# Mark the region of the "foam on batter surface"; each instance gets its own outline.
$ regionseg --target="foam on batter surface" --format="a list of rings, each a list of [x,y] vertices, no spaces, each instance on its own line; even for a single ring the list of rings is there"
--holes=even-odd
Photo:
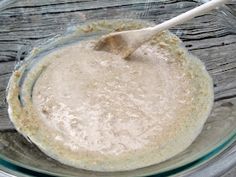
[[[94,51],[93,46],[93,41],[86,41],[64,47],[56,50],[43,57],[38,65],[38,70],[44,68],[34,84],[32,95],[32,101],[27,103],[25,107],[19,111],[13,109],[18,103],[14,96],[15,88],[14,83],[17,79],[16,72],[12,76],[8,98],[11,118],[20,132],[27,136],[43,151],[48,155],[65,164],[84,169],[103,171],[114,171],[136,169],[161,162],[170,158],[187,148],[199,134],[211,110],[213,99],[212,81],[200,60],[188,53],[184,48],[180,47],[180,40],[168,32],[164,32],[148,43],[144,45],[132,54],[129,60],[125,60],[116,55],[101,51]],[[32,77],[36,74],[32,72]]]

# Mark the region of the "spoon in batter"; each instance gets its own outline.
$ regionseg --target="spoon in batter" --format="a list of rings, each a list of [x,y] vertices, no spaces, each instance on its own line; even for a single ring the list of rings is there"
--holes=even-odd
[[[95,49],[98,50],[110,52],[119,55],[123,58],[126,58],[131,54],[144,43],[150,40],[153,36],[162,31],[170,28],[179,24],[181,24],[195,17],[203,14],[227,2],[229,0],[212,0],[208,2],[191,10],[184,13],[178,16],[164,22],[153,27],[146,28],[137,30],[124,31],[120,32],[115,32],[102,37],[97,43],[95,46]]]

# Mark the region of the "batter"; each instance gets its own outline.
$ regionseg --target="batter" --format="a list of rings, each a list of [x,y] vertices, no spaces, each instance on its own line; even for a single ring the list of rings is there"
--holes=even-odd
[[[180,47],[181,43],[177,37],[167,32],[163,32],[148,43],[142,46],[130,56],[130,60],[125,60],[116,55],[101,51],[93,50],[94,41],[85,41],[58,49],[48,54],[41,59],[35,70],[31,72],[27,78],[25,87],[37,74],[37,78],[32,86],[32,94],[27,97],[28,88],[21,92],[25,97],[23,103],[21,103],[16,94],[19,90],[17,83],[22,73],[21,69],[15,71],[10,81],[8,99],[10,116],[17,129],[34,143],[49,156],[65,164],[84,169],[100,171],[110,171],[131,170],[159,163],[172,157],[187,148],[199,134],[211,110],[213,99],[212,81],[200,60],[188,53],[184,48]],[[22,109],[18,105],[24,104]]]

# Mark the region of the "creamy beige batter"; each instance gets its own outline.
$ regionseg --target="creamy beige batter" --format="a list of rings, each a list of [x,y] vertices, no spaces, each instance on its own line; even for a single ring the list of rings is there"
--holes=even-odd
[[[93,41],[86,41],[59,49],[43,57],[42,61],[38,65],[38,70],[45,68],[35,83],[33,88],[32,101],[26,100],[27,105],[22,109],[14,109],[15,105],[19,104],[14,93],[18,86],[14,84],[22,71],[16,71],[11,80],[8,98],[10,115],[13,122],[21,133],[27,136],[42,150],[47,154],[65,164],[80,168],[92,170],[105,171],[130,170],[158,163],[168,159],[187,148],[201,131],[202,127],[208,116],[212,105],[213,97],[212,81],[201,62],[196,58],[192,56],[184,49],[180,47],[180,42],[177,37],[171,35],[167,32],[164,32],[153,40],[139,48],[129,60],[125,60],[116,55],[105,52],[93,50]],[[36,71],[30,75],[35,76]]]

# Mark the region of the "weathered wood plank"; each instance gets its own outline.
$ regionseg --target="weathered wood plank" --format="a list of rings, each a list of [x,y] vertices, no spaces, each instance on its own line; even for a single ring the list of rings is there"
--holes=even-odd
[[[9,130],[13,130],[14,128],[14,127],[10,120],[9,119],[7,112],[7,108],[6,107],[2,107],[0,106],[1,111],[0,114],[0,122],[1,126],[0,131]]]

